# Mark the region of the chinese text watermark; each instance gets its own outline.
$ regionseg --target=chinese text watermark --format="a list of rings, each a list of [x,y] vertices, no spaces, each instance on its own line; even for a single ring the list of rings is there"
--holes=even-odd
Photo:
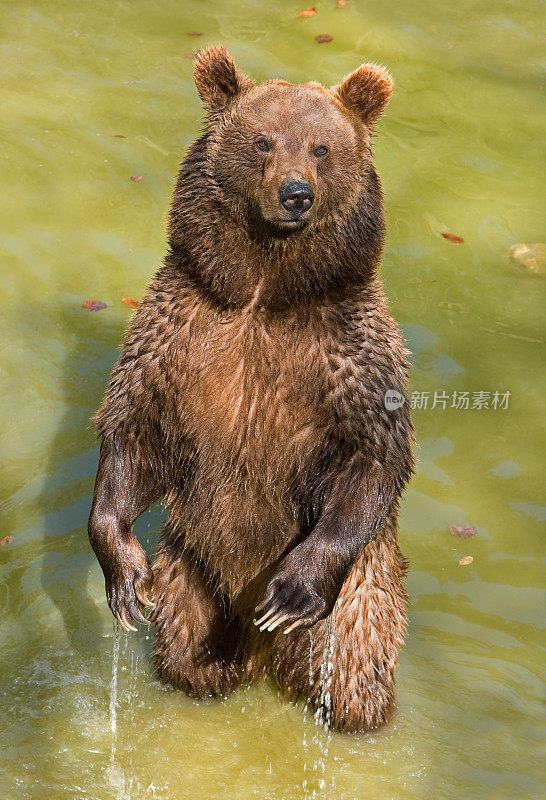
[[[442,390],[440,391],[412,391],[409,398],[409,405],[412,410],[445,410],[449,409],[464,410],[508,410],[511,395],[511,391],[455,391],[449,392]],[[384,405],[387,410],[392,411],[399,409],[406,401],[401,393],[392,389],[387,389],[384,395]]]

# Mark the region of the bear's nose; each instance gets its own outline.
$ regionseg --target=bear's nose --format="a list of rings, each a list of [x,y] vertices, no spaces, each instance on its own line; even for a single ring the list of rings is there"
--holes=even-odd
[[[287,181],[282,183],[279,192],[279,196],[281,204],[286,210],[293,212],[297,215],[300,215],[308,210],[312,206],[314,199],[314,193],[310,184],[306,182]]]

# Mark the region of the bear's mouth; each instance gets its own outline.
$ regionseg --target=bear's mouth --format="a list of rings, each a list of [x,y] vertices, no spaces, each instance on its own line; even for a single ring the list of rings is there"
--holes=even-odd
[[[261,203],[251,206],[250,218],[255,229],[264,228],[269,232],[269,235],[289,235],[305,228],[308,224],[310,220],[310,215],[306,212],[301,212],[295,211],[291,212],[281,209],[264,207]]]
[[[277,225],[283,229],[295,229],[300,228],[306,225],[308,221],[306,218],[299,217],[294,219],[282,219],[270,220],[273,224]]]
[[[251,230],[254,236],[259,240],[268,239],[278,239],[285,240],[297,234],[307,227],[308,219],[286,219],[275,217],[268,217],[262,215],[254,219],[251,225]]]
[[[283,231],[295,231],[303,228],[309,223],[309,216],[306,214],[292,214],[287,216],[267,215],[263,215],[263,219],[271,226]]]

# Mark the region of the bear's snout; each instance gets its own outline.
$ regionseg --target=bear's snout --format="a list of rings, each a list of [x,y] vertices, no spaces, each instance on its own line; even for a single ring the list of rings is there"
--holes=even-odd
[[[290,180],[286,180],[282,182],[279,191],[279,199],[282,206],[293,215],[293,219],[298,219],[301,215],[310,209],[314,201],[314,193],[311,185],[307,182],[301,182]]]

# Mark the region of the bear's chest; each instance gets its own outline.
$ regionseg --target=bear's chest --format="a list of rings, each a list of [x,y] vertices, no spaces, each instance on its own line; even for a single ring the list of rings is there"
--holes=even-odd
[[[249,316],[234,320],[196,327],[188,338],[185,350],[185,377],[180,412],[187,432],[201,453],[245,466],[249,471],[260,470],[261,474],[287,475],[303,468],[317,453],[331,434],[335,423],[327,365],[316,340],[305,329],[292,326],[268,326]]]

